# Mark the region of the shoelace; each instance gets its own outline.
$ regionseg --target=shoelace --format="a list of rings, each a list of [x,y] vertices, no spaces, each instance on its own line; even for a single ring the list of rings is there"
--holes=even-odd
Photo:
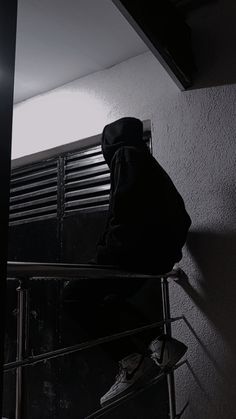
[[[127,368],[123,367],[123,366],[120,362],[119,364],[119,368],[118,372],[115,377],[115,381],[114,385],[118,384],[125,375],[125,374],[127,370]]]
[[[115,378],[115,382],[114,383],[110,389],[110,391],[113,390],[115,390],[121,382],[123,377],[125,377],[125,369],[122,367],[120,367],[119,371],[116,376]]]
[[[115,381],[114,386],[121,382],[123,377],[124,378],[125,378],[127,373],[128,372],[129,372],[128,368],[123,366],[122,363],[119,362],[119,368],[118,372],[115,377]]]

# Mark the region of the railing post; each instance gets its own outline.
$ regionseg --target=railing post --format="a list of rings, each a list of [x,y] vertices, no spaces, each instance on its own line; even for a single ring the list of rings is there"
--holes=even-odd
[[[164,333],[169,336],[171,337],[171,324],[169,321],[171,317],[170,309],[169,294],[169,286],[168,279],[164,277],[161,280],[162,301],[163,305],[163,319],[165,323],[164,324]],[[169,401],[170,419],[175,419],[176,417],[176,411],[175,390],[174,374],[175,373],[171,372],[167,374],[167,379],[168,391]]]
[[[29,296],[28,283],[27,279],[20,279],[17,289],[18,296],[17,297],[17,361],[23,361],[28,354],[29,328]],[[15,415],[15,419],[23,419],[23,402],[24,388],[23,371],[23,367],[19,366],[16,370],[16,400]]]

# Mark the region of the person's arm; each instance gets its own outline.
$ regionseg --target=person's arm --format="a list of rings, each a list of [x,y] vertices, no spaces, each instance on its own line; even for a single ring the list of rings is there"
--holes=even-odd
[[[113,158],[111,169],[111,188],[107,224],[103,235],[97,246],[98,263],[118,263],[124,257],[127,252],[126,248],[127,237],[129,236],[128,231],[136,216],[135,209],[137,210],[138,201],[140,198],[140,182],[143,164],[143,158],[135,150],[129,149],[120,149]]]

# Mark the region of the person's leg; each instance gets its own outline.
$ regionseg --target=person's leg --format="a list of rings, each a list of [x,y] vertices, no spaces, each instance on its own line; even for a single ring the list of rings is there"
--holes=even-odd
[[[141,288],[145,281],[132,279],[128,280],[98,280],[84,279],[75,282],[71,282],[64,290],[63,302],[65,312],[82,327],[88,339],[92,339],[107,336],[144,325],[147,321],[141,313],[133,306],[128,302],[128,298],[135,294]],[[145,346],[139,336],[132,336],[119,339],[103,345],[103,347],[116,362],[133,352],[144,352]]]
[[[106,321],[104,321],[104,307],[103,301],[106,290],[107,284],[105,280],[83,279],[72,281],[65,287],[63,294],[63,308],[68,317],[72,319],[74,323],[76,323],[83,329],[86,339],[95,339],[99,337],[106,336],[111,327],[110,322],[110,316],[107,317]]]
[[[144,321],[143,317],[138,310],[137,310],[124,300],[125,299],[113,294],[113,295],[106,296],[102,312],[103,316],[103,321],[107,323],[107,316],[110,316],[110,320],[108,323],[105,334],[110,335],[134,329],[144,325]],[[131,335],[110,342],[103,345],[104,350],[109,353],[113,360],[118,361],[135,352],[144,353],[146,348],[141,337],[141,340],[138,335]]]
[[[103,309],[104,319],[106,323],[107,313],[111,316],[112,322],[109,332],[109,334],[117,333],[127,331],[147,325],[156,321],[161,320],[162,312],[160,295],[157,291],[158,283],[154,290],[147,287],[147,281],[138,279],[116,280],[114,279],[112,287],[113,295],[112,293],[108,294],[104,297],[104,305]],[[151,329],[106,344],[107,349],[113,358],[118,361],[130,354],[136,352],[146,355],[151,341],[163,332],[161,328],[157,328]],[[149,293],[154,291],[154,295],[153,298],[155,315],[153,319],[145,313],[145,308],[141,309],[138,304],[134,304],[132,301],[138,293],[141,298],[143,306],[148,305],[150,301]],[[141,296],[146,293],[146,301]]]

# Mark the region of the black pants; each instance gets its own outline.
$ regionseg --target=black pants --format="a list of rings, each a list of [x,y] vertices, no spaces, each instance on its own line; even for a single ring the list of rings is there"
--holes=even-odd
[[[86,333],[88,339],[93,339],[110,335],[145,325],[152,322],[130,301],[138,291],[142,293],[142,289],[146,284],[146,280],[134,279],[113,280],[109,279],[96,280],[90,279],[83,279],[76,281],[72,281],[65,287],[63,299],[64,309],[68,315],[73,317]],[[159,334],[162,330],[152,329],[140,334],[127,337],[102,345],[112,358],[117,361],[134,352],[145,353],[151,340]]]

